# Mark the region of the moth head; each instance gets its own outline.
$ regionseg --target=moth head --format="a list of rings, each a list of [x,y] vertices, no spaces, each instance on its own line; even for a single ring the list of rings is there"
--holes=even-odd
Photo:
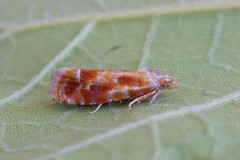
[[[167,75],[162,78],[160,78],[159,83],[161,87],[162,88],[167,89],[171,89],[179,87],[178,86],[174,79],[171,77]]]

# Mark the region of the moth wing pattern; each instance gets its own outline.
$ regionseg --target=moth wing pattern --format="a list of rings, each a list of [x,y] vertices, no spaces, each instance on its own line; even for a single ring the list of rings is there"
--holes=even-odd
[[[145,94],[152,92],[154,89],[144,71],[114,70],[92,70],[72,68],[68,68],[63,71],[63,69],[58,69],[54,74],[52,80],[50,95],[54,99],[71,104],[79,104],[86,105],[99,104],[109,102],[122,100],[127,99],[132,99]]]

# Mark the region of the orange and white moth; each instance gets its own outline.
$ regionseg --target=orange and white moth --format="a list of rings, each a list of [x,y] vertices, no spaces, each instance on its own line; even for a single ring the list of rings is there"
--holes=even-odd
[[[133,101],[129,103],[128,107],[131,109],[132,104],[136,102],[140,102],[150,97],[152,97],[150,104],[157,98],[163,89],[167,89],[176,88],[177,86],[173,78],[172,77],[157,70],[146,69],[142,70],[108,70],[86,69],[81,69],[69,67],[70,68],[60,68],[55,71],[51,79],[50,86],[50,97],[55,100],[59,101],[60,103],[64,103],[76,105],[98,105],[97,109],[93,112],[96,112],[101,106],[104,103],[116,101],[120,101],[126,99],[133,99]]]

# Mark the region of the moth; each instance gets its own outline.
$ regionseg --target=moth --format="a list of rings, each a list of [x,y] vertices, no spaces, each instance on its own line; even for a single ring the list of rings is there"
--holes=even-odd
[[[70,67],[66,68],[60,68],[54,71],[51,80],[50,85],[50,89],[49,93],[51,98],[61,103],[65,103],[75,105],[98,105],[95,111],[91,112],[92,113],[96,112],[100,108],[102,104],[115,101],[119,101],[127,99],[134,99],[129,103],[128,107],[130,110],[132,105],[136,102],[140,102],[150,97],[153,97],[149,103],[150,104],[158,97],[163,89],[170,89],[178,87],[175,80],[170,76],[160,71],[156,70],[149,69],[137,70],[109,70],[87,69],[81,69]]]

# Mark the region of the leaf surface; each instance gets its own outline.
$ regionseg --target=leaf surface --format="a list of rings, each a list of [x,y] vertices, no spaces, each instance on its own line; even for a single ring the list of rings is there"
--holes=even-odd
[[[20,5],[31,7],[34,17],[30,18],[26,16],[26,10],[17,9],[11,17],[9,12],[1,8],[16,7],[20,2],[11,6],[11,1],[3,1],[0,7],[0,54],[1,58],[0,97],[0,154],[2,159],[76,159],[80,158],[85,159],[192,159],[240,159],[238,148],[240,144],[239,131],[240,126],[238,120],[240,101],[240,48],[239,44],[240,36],[240,12],[238,2],[220,3],[204,2],[199,6],[187,1],[183,4],[177,1],[163,1],[148,3],[144,1],[117,2],[96,0],[94,3],[89,1],[82,1],[80,8],[76,7],[79,2],[72,1],[68,3],[60,1],[44,2],[26,1]],[[164,90],[159,98],[149,107],[147,101],[134,105],[134,109],[130,112],[127,107],[128,102],[106,104],[95,114],[88,113],[94,110],[96,106],[75,106],[59,104],[51,100],[48,95],[48,86],[53,69],[65,66],[73,66],[81,68],[116,69],[134,69],[151,68],[158,69],[173,76],[180,86],[177,90]],[[53,16],[46,20],[39,15],[46,12],[47,8]],[[46,2],[55,3],[55,11],[53,5]],[[63,19],[59,18],[64,15]]]

